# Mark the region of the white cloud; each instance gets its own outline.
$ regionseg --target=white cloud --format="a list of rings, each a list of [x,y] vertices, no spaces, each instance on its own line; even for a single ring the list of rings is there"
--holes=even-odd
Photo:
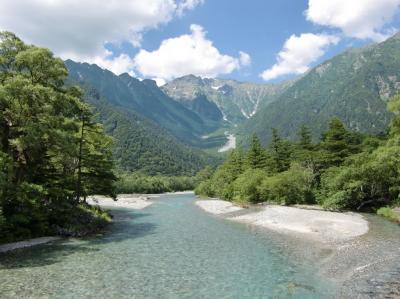
[[[192,24],[190,28],[192,33],[169,39],[163,41],[157,50],[150,52],[142,49],[134,59],[136,69],[143,75],[147,77],[152,77],[161,78],[165,80],[170,80],[177,77],[192,74],[204,77],[215,77],[221,74],[228,74],[241,67],[241,62],[249,63],[250,57],[245,53],[240,54],[241,59],[221,54],[211,41],[206,39],[206,33],[201,26]]]
[[[157,86],[161,87],[162,86],[166,84],[166,80],[165,80],[161,78],[152,78],[152,80],[154,80],[156,82]]]
[[[86,60],[86,62],[97,64],[101,68],[109,70],[118,75],[127,72],[131,75],[136,76],[133,70],[134,66],[132,58],[126,54],[122,54],[116,57],[112,57],[112,53],[108,51],[104,51],[103,55],[92,57]]]
[[[251,58],[249,54],[245,52],[241,51],[239,51],[239,56],[240,54],[239,58],[240,64],[243,66],[249,66],[251,63]]]
[[[180,15],[184,14],[185,11],[194,9],[196,7],[204,3],[204,0],[182,0],[178,5],[177,10],[177,14]]]
[[[305,13],[308,20],[317,24],[341,29],[346,36],[364,39],[369,38],[378,41],[385,39],[391,30],[387,32],[384,27],[393,17],[399,10],[400,0],[309,0],[309,5],[308,9]]]
[[[321,34],[304,33],[299,36],[293,35],[286,41],[282,49],[277,56],[277,63],[270,68],[264,71],[260,76],[265,80],[271,80],[283,75],[294,74],[301,74],[305,72],[309,69],[309,65],[321,57],[325,52],[326,47],[332,44],[338,44],[339,38],[331,35]]]
[[[69,58],[79,61],[96,62],[105,67],[109,67],[117,72],[128,71],[132,63],[128,61],[128,57],[124,54],[116,58],[112,58],[103,46],[107,43],[112,43],[118,46],[123,41],[131,44],[137,48],[140,44],[143,31],[153,28],[168,22],[177,15],[194,8],[204,1],[201,0],[79,0],[0,0],[0,29],[14,32],[25,41],[49,48],[64,59]]]

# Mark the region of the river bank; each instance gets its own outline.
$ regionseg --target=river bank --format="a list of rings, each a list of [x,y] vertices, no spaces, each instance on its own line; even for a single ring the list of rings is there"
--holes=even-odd
[[[331,243],[335,244],[364,234],[368,232],[368,223],[361,215],[353,213],[338,213],[319,210],[273,205],[263,206],[256,206],[251,209],[246,209],[235,205],[230,202],[219,200],[198,200],[195,204],[205,211],[212,214],[221,215],[230,220],[247,224],[259,226],[283,233],[301,235],[308,238],[326,243]]]
[[[302,258],[304,250],[309,251],[309,255],[314,256],[314,262],[318,264],[320,275],[332,281],[338,285],[338,293],[334,298],[400,298],[400,236],[400,229],[397,229],[395,224],[374,215],[351,213],[335,213],[316,209],[278,206],[252,206],[247,209],[236,206],[229,202],[218,200],[197,200],[196,205],[203,210],[218,217],[233,221],[247,224],[259,231],[265,230],[278,233],[288,235],[291,239],[291,251],[293,255]]]
[[[193,194],[193,191],[184,191],[180,192],[171,192],[160,194],[119,194],[116,201],[109,197],[101,196],[89,196],[87,199],[87,203],[94,206],[98,206],[104,209],[113,208],[120,208],[136,210],[141,210],[146,208],[152,205],[153,203],[152,199],[158,198],[163,195],[174,194],[178,195],[189,194]],[[22,249],[46,244],[62,239],[62,237],[58,236],[45,236],[43,237],[35,238],[21,241],[3,244],[0,245],[0,253],[3,253],[19,249]]]

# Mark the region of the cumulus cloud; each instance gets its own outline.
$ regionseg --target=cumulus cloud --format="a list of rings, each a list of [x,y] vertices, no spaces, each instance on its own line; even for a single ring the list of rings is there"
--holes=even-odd
[[[106,50],[100,55],[88,58],[85,62],[93,63],[104,69],[109,70],[118,75],[127,72],[132,76],[136,76],[133,70],[134,66],[132,58],[125,54],[121,54],[118,56],[113,57],[112,52]]]
[[[195,7],[204,3],[204,0],[184,0],[178,4],[177,11],[178,15],[183,15],[185,11],[194,9]]]
[[[293,35],[286,41],[282,49],[277,56],[277,63],[270,68],[264,71],[260,76],[265,80],[271,80],[283,75],[294,74],[301,74],[305,72],[309,69],[310,64],[314,62],[322,56],[324,55],[326,48],[330,45],[339,43],[339,38],[331,35],[321,34],[304,33],[299,36]]]
[[[400,0],[324,0],[309,0],[309,6],[306,12],[306,19],[314,23],[325,26],[341,29],[346,36],[363,39],[369,38],[378,41],[385,39],[391,30],[387,31],[384,27],[393,17],[399,10]]]
[[[68,58],[76,60],[98,63],[104,67],[109,67],[117,72],[127,71],[126,67],[132,66],[132,62],[128,61],[128,56],[124,54],[115,58],[103,48],[106,43],[112,43],[118,46],[122,42],[127,42],[137,47],[141,44],[142,32],[168,22],[177,15],[194,8],[204,0],[111,0],[104,1],[94,0],[70,0],[66,1],[48,0],[0,0],[0,30],[6,30],[13,31],[25,41],[49,48],[64,59]]]
[[[240,64],[243,66],[249,66],[251,63],[251,58],[249,54],[245,52],[241,51],[239,51],[239,56],[240,54],[239,58]]]
[[[164,40],[157,50],[150,52],[143,49],[135,56],[134,61],[136,69],[144,76],[167,80],[173,79],[177,77],[192,74],[204,77],[215,77],[221,74],[228,74],[240,68],[241,66],[250,62],[250,56],[243,52],[239,54],[239,58],[232,57],[227,55],[221,54],[211,41],[206,38],[206,33],[202,27],[193,23],[190,27],[191,33]]]

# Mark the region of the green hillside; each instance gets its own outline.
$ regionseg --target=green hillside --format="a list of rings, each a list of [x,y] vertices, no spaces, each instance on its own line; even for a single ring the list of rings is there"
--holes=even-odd
[[[92,88],[85,87],[86,101],[92,106],[99,122],[103,124],[106,133],[113,137],[114,143],[113,154],[117,165],[120,170],[127,171],[141,171],[147,174],[154,175],[158,174],[169,175],[192,175],[202,168],[206,165],[216,163],[216,159],[212,158],[208,156],[200,150],[194,149],[181,143],[170,133],[153,122],[134,112],[112,105],[106,99],[102,98],[96,90]]]
[[[170,98],[156,86],[155,81],[149,80],[145,80],[141,81],[126,74],[118,76],[107,70],[102,69],[96,65],[92,65],[85,63],[77,63],[67,59],[66,64],[69,71],[69,80],[76,84],[83,85],[88,85],[92,87],[111,104],[127,111],[133,111],[153,121],[170,132],[182,142],[192,145],[199,145],[201,142],[201,136],[213,131],[219,127],[219,121],[204,120],[201,116],[185,107],[185,106]]]
[[[314,68],[288,88],[277,100],[261,110],[255,116],[244,123],[238,130],[240,140],[245,143],[249,134],[256,132],[265,144],[271,140],[271,128],[277,128],[284,137],[294,138],[299,127],[304,124],[312,128],[313,137],[318,139],[323,131],[327,129],[327,125],[332,117],[337,117],[343,121],[348,128],[356,131],[374,133],[383,132],[391,119],[392,115],[386,111],[386,103],[389,97],[400,91],[400,33],[382,43],[375,44],[359,49],[353,49],[335,57]]]

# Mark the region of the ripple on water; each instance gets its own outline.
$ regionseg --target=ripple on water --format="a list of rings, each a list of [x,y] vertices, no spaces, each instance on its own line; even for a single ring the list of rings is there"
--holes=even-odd
[[[114,210],[115,222],[104,236],[81,240],[66,240],[26,250],[13,252],[0,257],[0,295],[5,298],[38,297],[67,298],[198,298],[330,298],[335,286],[318,275],[318,263],[313,262],[312,252],[306,252],[299,250],[294,254],[292,249],[294,245],[277,235],[208,215],[193,205],[194,195],[164,195],[150,207],[142,211]]]

